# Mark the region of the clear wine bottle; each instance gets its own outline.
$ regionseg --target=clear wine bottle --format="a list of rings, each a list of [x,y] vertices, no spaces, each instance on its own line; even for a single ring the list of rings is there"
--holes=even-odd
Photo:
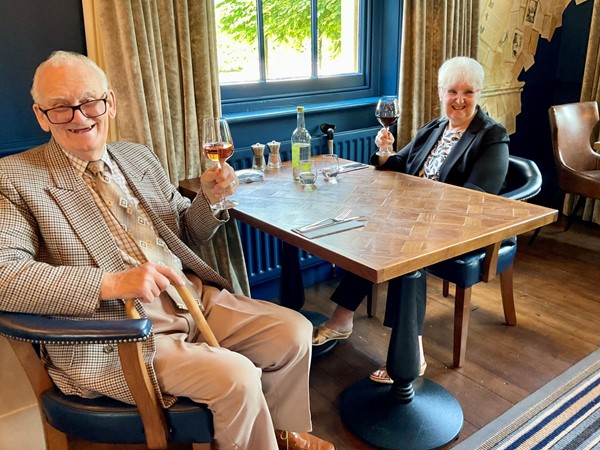
[[[297,126],[291,137],[292,155],[292,162],[293,176],[294,180],[299,180],[300,165],[300,161],[310,159],[311,151],[311,136],[305,126],[304,107],[299,105],[297,108]]]

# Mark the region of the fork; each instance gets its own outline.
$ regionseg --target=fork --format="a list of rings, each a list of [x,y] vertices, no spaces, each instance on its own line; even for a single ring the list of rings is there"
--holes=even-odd
[[[329,221],[333,223],[337,222],[342,221],[348,217],[352,209],[345,209],[333,218],[323,219],[314,223],[298,228],[298,231],[307,231],[317,227]]]

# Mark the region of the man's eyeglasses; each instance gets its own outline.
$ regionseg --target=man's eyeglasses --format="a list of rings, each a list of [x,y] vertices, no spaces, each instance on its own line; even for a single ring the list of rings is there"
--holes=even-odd
[[[53,124],[65,124],[72,121],[76,110],[78,110],[87,118],[93,118],[101,116],[107,112],[107,97],[99,99],[87,101],[75,106],[61,106],[44,110],[38,105],[41,112],[45,114],[49,121]]]

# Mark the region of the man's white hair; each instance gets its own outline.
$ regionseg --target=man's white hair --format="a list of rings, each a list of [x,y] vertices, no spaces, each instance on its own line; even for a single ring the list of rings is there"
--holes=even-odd
[[[86,56],[79,53],[59,50],[54,52],[44,61],[38,66],[34,75],[32,86],[30,92],[34,102],[38,104],[39,100],[38,83],[39,74],[44,67],[57,67],[63,65],[75,64],[80,63],[89,67],[96,71],[100,77],[105,91],[110,90],[110,85],[107,77],[104,71],[92,60]]]

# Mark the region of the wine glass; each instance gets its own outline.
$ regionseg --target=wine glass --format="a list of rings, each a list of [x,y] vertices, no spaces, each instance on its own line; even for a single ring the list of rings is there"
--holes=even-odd
[[[389,131],[389,127],[396,123],[399,116],[399,104],[396,96],[383,96],[378,102],[376,108],[375,115],[380,124],[384,127],[386,131]],[[389,146],[383,146],[376,154],[379,156],[388,156],[392,153],[392,148]]]
[[[321,160],[320,171],[322,174],[325,181],[331,184],[337,184],[337,177],[339,173],[339,160],[337,154],[323,154]]]
[[[234,145],[229,127],[225,118],[218,117],[203,118],[203,145],[202,145],[204,156],[215,163],[218,169],[221,170],[223,164],[234,154]],[[227,199],[224,194],[221,199],[210,207],[214,210],[220,211],[232,208],[238,205],[236,201]]]

